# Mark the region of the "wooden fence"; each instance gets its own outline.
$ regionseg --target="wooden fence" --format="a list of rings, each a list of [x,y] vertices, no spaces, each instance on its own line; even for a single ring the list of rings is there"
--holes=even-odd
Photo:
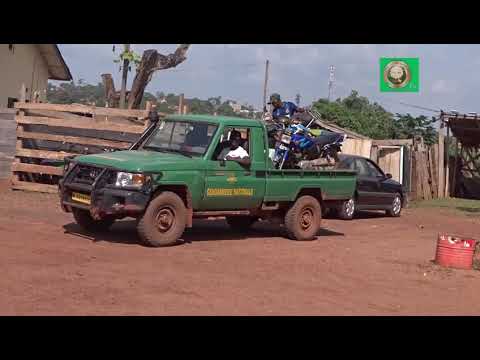
[[[426,146],[421,138],[415,139],[412,156],[412,178],[410,198],[417,200],[428,200],[436,198],[449,197],[448,184],[448,164],[445,165],[444,154],[445,150],[444,145],[444,136],[439,134],[438,143],[430,146]]]
[[[146,110],[128,110],[98,107],[75,104],[69,105],[34,103],[15,103],[15,107],[19,112],[15,115],[16,125],[16,138],[15,157],[12,164],[12,188],[17,189],[52,193],[56,193],[58,181],[62,174],[63,169],[52,162],[70,155],[100,153],[108,149],[127,149],[139,136],[146,128],[150,103]]]
[[[8,108],[0,108],[0,179],[5,179],[10,177],[11,171],[11,164],[13,160],[15,151],[15,145],[16,137],[15,133],[16,125],[14,117],[17,110]]]

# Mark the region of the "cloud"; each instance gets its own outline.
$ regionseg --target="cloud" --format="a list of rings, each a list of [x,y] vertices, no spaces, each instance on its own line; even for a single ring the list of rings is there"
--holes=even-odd
[[[433,94],[444,94],[455,93],[455,87],[450,83],[445,80],[441,79],[437,80],[435,80],[432,84],[431,89]]]

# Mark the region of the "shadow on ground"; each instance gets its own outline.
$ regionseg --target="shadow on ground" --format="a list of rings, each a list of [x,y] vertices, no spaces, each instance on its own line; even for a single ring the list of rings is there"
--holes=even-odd
[[[265,222],[260,222],[256,224],[250,229],[244,232],[240,233],[232,231],[224,221],[195,220],[192,228],[186,230],[182,239],[184,243],[207,241],[249,240],[254,241],[275,237],[285,237],[285,233],[282,226],[277,225]],[[136,231],[136,220],[125,220],[123,221],[117,221],[108,232],[92,234],[84,230],[77,223],[70,223],[63,226],[65,233],[74,235],[95,242],[103,241],[107,242],[123,244],[142,245]],[[323,228],[319,231],[318,236],[344,236],[344,234]]]

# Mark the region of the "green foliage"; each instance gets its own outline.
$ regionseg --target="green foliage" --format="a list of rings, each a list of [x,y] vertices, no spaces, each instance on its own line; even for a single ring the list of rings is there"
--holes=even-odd
[[[433,125],[436,120],[433,117],[430,119],[423,115],[416,117],[414,117],[407,113],[406,115],[396,114],[395,124],[394,131],[394,138],[404,139],[405,138],[412,138],[415,136],[419,136],[423,137],[425,144],[430,145],[436,143],[438,136],[438,134]]]
[[[105,91],[102,83],[98,83],[97,85],[93,85],[86,83],[83,79],[79,79],[76,85],[74,81],[66,83],[62,83],[57,86],[49,83],[47,87],[47,101],[51,103],[62,104],[68,104],[75,103],[98,106],[102,107],[105,106]],[[148,100],[156,102],[156,97],[148,92],[145,92],[142,102],[142,107],[145,108],[145,102]]]
[[[103,84],[99,83],[96,85],[86,84],[81,78],[76,85],[74,81],[63,83],[57,86],[49,83],[47,87],[47,101],[59,104],[69,104],[73,103],[86,104],[100,106],[105,106],[105,97]]]
[[[423,136],[426,144],[431,144],[436,141],[437,133],[433,126],[434,119],[429,119],[423,115],[415,118],[408,114],[405,115],[397,114],[395,119],[394,115],[386,110],[376,102],[370,102],[366,97],[360,96],[354,89],[348,97],[331,102],[326,99],[320,99],[313,103],[313,108],[319,112],[325,120],[335,123],[344,128],[349,129],[373,139],[405,139],[412,138],[417,135]]]
[[[141,60],[141,56],[133,51],[134,50],[130,50],[128,51],[124,51],[119,55],[118,59],[113,59],[114,63],[123,63],[124,60],[128,60],[129,62],[135,64],[133,65],[138,66],[140,64]]]

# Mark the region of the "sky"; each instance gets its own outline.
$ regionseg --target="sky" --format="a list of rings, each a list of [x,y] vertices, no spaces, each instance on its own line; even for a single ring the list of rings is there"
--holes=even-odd
[[[186,98],[197,97],[203,99],[221,95],[223,100],[230,99],[249,104],[260,110],[262,102],[266,59],[270,62],[268,93],[279,92],[284,100],[294,101],[296,93],[301,94],[301,105],[309,105],[312,101],[328,97],[329,65],[335,65],[334,98],[348,96],[354,90],[380,104],[389,111],[431,116],[435,113],[399,104],[403,102],[432,109],[455,110],[462,112],[480,112],[480,104],[477,99],[480,81],[480,45],[389,44],[340,44],[336,45],[308,44],[289,45],[285,44],[192,44],[187,54],[187,60],[175,68],[156,72],[146,90],[154,94],[159,91],[166,93],[184,93]],[[122,45],[116,43],[116,54],[112,52],[113,44],[60,44],[59,48],[76,81],[81,78],[90,83],[95,84],[101,81],[101,73],[112,73],[116,87],[120,87],[121,74],[118,65],[112,61],[123,49]],[[416,93],[381,93],[379,89],[379,61],[380,57],[418,57],[420,62],[420,91]],[[176,44],[132,44],[133,50],[141,54],[145,49],[156,49],[164,55],[176,50]],[[129,85],[134,73],[129,73]]]

